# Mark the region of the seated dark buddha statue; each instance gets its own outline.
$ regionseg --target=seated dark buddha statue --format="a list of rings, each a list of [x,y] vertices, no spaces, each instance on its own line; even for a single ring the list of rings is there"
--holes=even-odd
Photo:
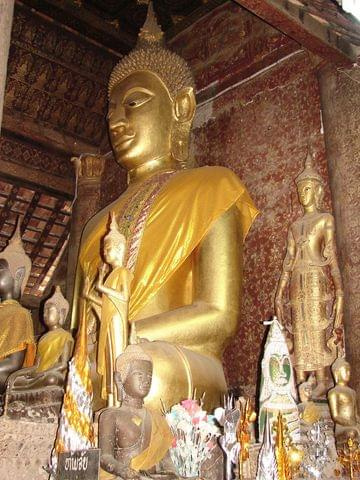
[[[8,245],[0,254],[0,333],[0,396],[2,397],[4,393],[7,380],[10,374],[24,366],[32,365],[34,359],[35,345],[33,330],[33,324],[30,312],[19,304],[19,300],[24,289],[31,269],[31,263],[30,258],[26,255],[22,245],[19,229],[17,228],[14,235],[11,239]]]
[[[100,414],[99,421],[99,446],[101,450],[101,466],[103,470],[100,476],[100,480],[109,479],[136,479],[141,478],[140,471],[148,471],[157,465],[165,456],[171,444],[172,435],[165,419],[160,413],[144,407],[144,399],[150,390],[152,375],[152,360],[139,345],[129,345],[117,359],[114,380],[116,384],[121,407],[109,407]]]
[[[68,366],[73,348],[73,339],[70,333],[62,328],[68,312],[69,304],[62,294],[60,288],[56,287],[55,294],[44,303],[44,322],[49,331],[39,339],[34,366],[18,370],[10,375],[7,382],[6,413],[10,416],[31,416],[27,409],[36,409],[37,404],[41,404],[41,409],[46,408],[46,403],[57,404],[55,408],[60,407],[59,403],[62,399]]]

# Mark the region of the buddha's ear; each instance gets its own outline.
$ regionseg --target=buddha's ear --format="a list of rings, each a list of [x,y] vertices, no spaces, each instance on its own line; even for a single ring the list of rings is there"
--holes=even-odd
[[[26,271],[25,267],[21,266],[16,269],[14,281],[14,295],[15,299],[20,298],[21,294],[21,289],[25,276],[25,271]]]
[[[193,87],[186,87],[181,90],[177,95],[174,103],[176,120],[181,123],[188,122],[192,120],[194,116],[196,107],[196,102]]]

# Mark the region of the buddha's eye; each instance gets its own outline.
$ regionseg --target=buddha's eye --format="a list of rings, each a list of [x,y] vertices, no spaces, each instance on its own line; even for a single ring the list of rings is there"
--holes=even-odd
[[[123,102],[124,106],[129,108],[131,109],[136,108],[146,103],[152,99],[153,95],[149,92],[139,91],[135,91],[137,92],[133,92],[126,97]]]

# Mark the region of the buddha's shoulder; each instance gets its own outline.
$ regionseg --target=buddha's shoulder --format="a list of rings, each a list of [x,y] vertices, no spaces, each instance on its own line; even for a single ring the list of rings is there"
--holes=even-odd
[[[228,168],[220,166],[205,166],[184,170],[174,176],[174,181],[185,182],[190,185],[192,184],[205,187],[213,187],[215,188],[220,185],[225,181],[228,181],[234,183],[240,183],[240,179],[238,177],[233,171]]]
[[[31,315],[29,310],[22,306],[20,302],[14,300],[8,301],[10,302],[5,301],[1,304],[0,305],[2,308],[11,311],[13,311],[20,315],[27,316]]]
[[[115,423],[117,421],[127,420],[132,417],[131,416],[128,411],[122,408],[116,407],[107,407],[100,413],[99,418],[99,422],[104,423],[102,422],[107,422],[111,421]]]

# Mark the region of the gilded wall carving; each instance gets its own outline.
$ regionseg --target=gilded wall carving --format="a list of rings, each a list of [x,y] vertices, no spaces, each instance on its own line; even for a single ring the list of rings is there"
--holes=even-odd
[[[6,111],[15,115],[19,113],[28,120],[82,140],[97,147],[106,133],[106,126],[104,117],[107,99],[106,85],[108,76],[118,57],[51,22],[47,21],[25,7],[17,4],[15,11],[9,60],[5,103]]]
[[[22,165],[26,165],[35,169],[47,172],[57,176],[72,178],[73,176],[73,167],[68,157],[53,153],[49,151],[45,151],[41,148],[19,140],[8,135],[3,131],[0,140],[0,159]]]

